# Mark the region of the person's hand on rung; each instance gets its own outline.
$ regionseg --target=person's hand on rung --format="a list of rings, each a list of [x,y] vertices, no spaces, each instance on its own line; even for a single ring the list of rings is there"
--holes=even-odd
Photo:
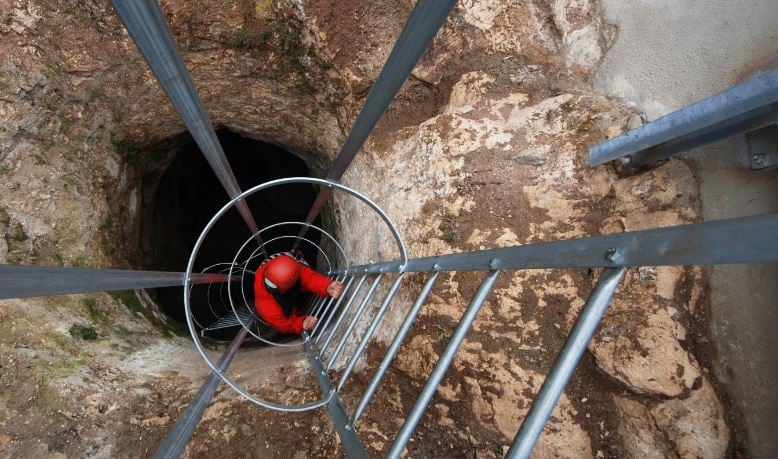
[[[337,281],[333,281],[328,285],[327,289],[327,293],[331,296],[335,298],[339,298],[343,292],[344,287],[342,283]]]
[[[310,331],[314,329],[318,320],[316,317],[312,316],[306,316],[303,322],[303,329],[306,331]]]

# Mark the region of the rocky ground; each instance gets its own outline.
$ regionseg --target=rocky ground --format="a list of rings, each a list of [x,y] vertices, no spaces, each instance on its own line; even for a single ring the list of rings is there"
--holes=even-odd
[[[698,220],[697,181],[686,163],[674,159],[642,172],[587,166],[587,147],[641,122],[638,115],[592,89],[589,78],[617,33],[605,24],[597,1],[550,0],[477,2],[462,0],[343,180],[374,198],[398,225],[413,257],[672,225]],[[145,186],[172,160],[167,146],[184,130],[106,2],[0,1],[0,113],[0,262],[43,265],[143,267],[139,238]],[[177,417],[206,372],[186,338],[176,335],[146,296],[129,293],[0,301],[0,454],[7,456],[148,456]],[[212,120],[238,133],[283,145],[321,173],[336,152],[412,7],[412,1],[347,2],[289,1],[162,3]],[[707,370],[715,354],[708,340],[706,275],[701,268],[664,267],[629,270],[606,317],[535,450],[536,457],[720,457],[743,449],[724,393]],[[596,270],[503,272],[407,451],[413,457],[500,456],[510,442],[597,277]],[[445,274],[440,281],[374,401],[360,422],[359,431],[374,456],[386,450],[479,282],[478,274]],[[326,413],[278,414],[257,408],[223,388],[196,433],[187,455],[272,456],[333,456],[340,448]],[[257,379],[253,363],[270,359],[256,350],[243,352],[233,371],[264,396],[297,401],[315,398],[315,383],[293,355],[278,360]],[[339,199],[341,240],[356,258],[392,257],[391,241],[376,233],[363,211]],[[342,399],[352,407],[423,279],[412,275]]]

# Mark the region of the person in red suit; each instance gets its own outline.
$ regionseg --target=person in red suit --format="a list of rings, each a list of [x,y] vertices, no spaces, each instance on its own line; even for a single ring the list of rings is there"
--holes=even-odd
[[[334,281],[308,267],[306,263],[296,258],[290,253],[281,253],[273,256],[259,267],[255,274],[254,288],[256,309],[260,317],[269,325],[281,333],[290,334],[301,334],[305,331],[313,330],[318,320],[315,316],[307,316],[303,310],[304,293],[309,292],[322,297],[330,296],[337,298],[343,293],[343,286],[340,282]]]

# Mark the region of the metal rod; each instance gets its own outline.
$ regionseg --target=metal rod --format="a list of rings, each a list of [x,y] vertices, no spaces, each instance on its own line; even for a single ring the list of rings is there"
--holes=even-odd
[[[203,415],[215,392],[222,380],[216,372],[212,372],[184,411],[159,446],[153,457],[157,459],[178,458],[182,455],[196,427]],[[220,372],[226,371],[247,335],[247,330],[242,327],[217,363]]]
[[[316,324],[314,328],[311,332],[311,337],[315,336],[316,332],[320,327],[323,322],[322,318],[327,315],[335,301],[335,297],[329,296],[326,307],[317,315],[311,314],[318,319]],[[342,276],[337,276],[335,279],[336,282],[341,282],[347,277],[344,275]],[[341,297],[342,297],[345,292],[341,292]]]
[[[355,278],[352,276],[350,276],[348,281],[344,288],[343,292],[336,302],[331,314],[329,315],[321,328],[321,332],[315,336],[315,343],[317,343],[321,337],[326,331],[329,324],[336,314],[342,301],[346,297],[347,293]]]
[[[394,282],[387,293],[380,307],[362,338],[357,348],[351,357],[337,384],[337,390],[340,391],[353,370],[362,353],[365,349],[373,334],[378,324],[384,315],[388,307],[398,290],[405,274],[401,273]]]
[[[367,277],[367,275],[363,275],[360,279],[352,294],[340,314],[330,333],[321,348],[319,355],[323,357],[324,353],[332,341],[345,318],[347,313],[364,284]]]
[[[328,298],[324,297],[318,297],[315,301],[313,310],[311,315],[315,317],[317,312],[321,309],[322,305],[326,302]]]
[[[368,305],[374,294],[379,284],[383,277],[383,274],[379,274],[374,280],[368,291],[362,301],[360,305],[349,323],[333,353],[329,356],[326,368],[329,371],[342,350],[355,327],[362,315],[366,310]],[[324,360],[324,355],[322,352],[322,357]]]
[[[59,267],[24,266],[20,265],[0,265],[0,299],[9,298],[17,298],[89,292],[126,290],[178,286],[184,285],[186,273],[176,272],[145,271]],[[213,273],[192,273],[190,283],[196,284],[226,282],[230,280],[229,275]]]
[[[601,143],[590,150],[590,165],[595,166],[625,156],[632,155],[631,162],[638,164],[643,164],[741,132],[745,132],[775,123],[778,116],[778,69],[774,69],[755,76],[741,84],[662,117],[619,136]]]
[[[411,328],[414,322],[432,289],[440,272],[435,272],[426,282],[419,296],[407,314],[403,323],[394,338],[387,352],[373,378],[364,393],[352,416],[352,423],[355,425],[361,415],[364,411],[397,353],[401,345]]]
[[[309,336],[304,331],[303,336],[307,355],[321,388],[323,396],[332,395],[327,405],[334,425],[339,436],[345,453],[348,458],[366,458],[368,457],[354,427],[349,420],[346,414],[340,399],[337,394],[326,372],[323,368],[320,360],[314,349]]]
[[[747,263],[766,263],[778,261],[778,213],[755,216],[720,220],[655,229],[573,239],[478,251],[464,252],[447,255],[366,265],[349,268],[347,272],[397,272],[404,265],[402,272],[459,271],[479,271],[491,269],[534,269],[684,265],[701,265]]]
[[[380,118],[412,71],[418,61],[433,39],[455,5],[457,0],[418,0],[369,95],[334,163],[326,179],[337,183],[349,166]],[[321,211],[333,192],[331,188],[323,188],[319,193],[306,219],[306,223],[312,223]],[[303,227],[300,232],[301,237],[305,235],[307,228]]]
[[[444,377],[470,328],[485,300],[491,291],[500,271],[495,270],[489,272],[483,280],[457,326],[420,394],[394,441],[386,457],[391,458],[399,458],[433,396]]]
[[[602,273],[587,302],[580,314],[564,345],[523,422],[510,448],[506,454],[506,458],[528,458],[531,452],[570,378],[574,372],[587,346],[598,326],[615,292],[624,276],[625,268],[606,268]]]
[[[230,198],[234,198],[241,194],[241,190],[217,137],[214,129],[164,17],[163,13],[156,0],[111,0],[116,12],[173,105]],[[245,200],[241,200],[235,204],[237,209],[257,241],[262,245],[262,240],[257,225]],[[267,255],[263,246],[262,253]]]

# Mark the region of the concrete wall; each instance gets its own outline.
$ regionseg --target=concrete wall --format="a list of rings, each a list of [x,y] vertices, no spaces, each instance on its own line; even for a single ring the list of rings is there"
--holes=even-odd
[[[645,1],[603,0],[606,21],[619,27],[617,39],[603,61],[596,76],[596,87],[604,93],[619,97],[639,110],[650,120],[725,89],[778,62],[778,0]],[[716,266],[710,270],[712,310],[711,325],[713,338],[720,357],[712,369],[729,392],[735,409],[739,410],[745,425],[748,448],[751,457],[777,457],[778,440],[774,434],[778,425],[778,335],[774,332],[778,313],[778,265]],[[751,171],[744,135],[682,154],[693,165],[699,179],[704,220],[710,220],[778,211],[778,171]]]

